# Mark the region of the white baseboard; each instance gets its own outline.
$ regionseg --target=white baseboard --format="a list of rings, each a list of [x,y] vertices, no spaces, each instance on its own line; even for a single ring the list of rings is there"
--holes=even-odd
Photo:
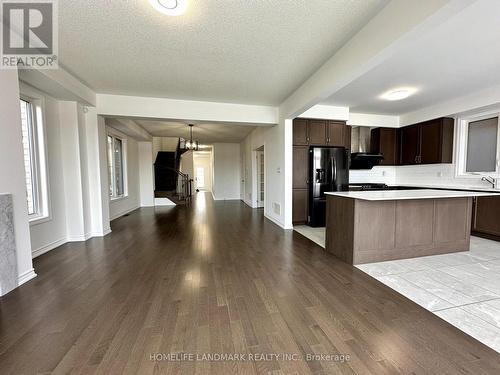
[[[92,232],[91,234],[91,238],[96,237],[103,237],[112,232],[111,228],[107,228],[102,231]]]
[[[66,239],[68,238],[64,237],[41,247],[32,251],[32,258],[35,258],[62,245],[69,241]]]
[[[92,237],[92,235],[90,232],[83,235],[69,236],[67,238],[67,242],[79,242],[86,241]]]
[[[123,211],[117,214],[110,217],[110,221],[112,221],[121,217],[127,214],[140,208],[140,206],[136,206],[136,207],[129,209]]]
[[[36,277],[37,275],[34,270],[33,268],[23,273],[18,276],[18,286],[22,285],[23,284]]]
[[[32,251],[32,257],[33,259],[58,247],[68,242],[78,242],[85,241],[91,238],[96,237],[103,237],[110,233],[111,233],[111,228],[107,228],[102,232],[92,232],[88,234],[81,236],[71,236],[65,237],[50,243]]]
[[[276,219],[271,217],[265,213],[264,212],[264,217],[271,221],[275,224],[284,229],[286,229],[283,223],[282,223]]]
[[[243,202],[248,206],[252,208],[256,208],[258,207],[254,206],[252,202],[246,199],[242,199]]]

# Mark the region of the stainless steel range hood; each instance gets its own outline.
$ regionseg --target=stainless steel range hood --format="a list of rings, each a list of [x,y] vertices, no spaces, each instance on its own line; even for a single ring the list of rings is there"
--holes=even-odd
[[[352,126],[351,143],[351,160],[350,169],[371,169],[383,160],[383,155],[379,154],[371,153],[371,128],[364,126]]]

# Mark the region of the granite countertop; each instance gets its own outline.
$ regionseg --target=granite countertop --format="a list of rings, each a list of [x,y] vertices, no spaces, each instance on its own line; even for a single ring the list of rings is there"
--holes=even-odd
[[[417,189],[415,190],[394,190],[372,191],[356,191],[334,192],[327,192],[324,194],[334,196],[372,201],[399,200],[426,199],[453,198],[459,198],[483,196],[493,196],[498,194],[490,192],[459,191],[455,190]]]

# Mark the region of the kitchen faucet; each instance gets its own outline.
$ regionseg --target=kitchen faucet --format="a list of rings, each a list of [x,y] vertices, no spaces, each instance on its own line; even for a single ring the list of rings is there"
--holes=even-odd
[[[482,176],[481,181],[485,181],[491,184],[493,188],[496,188],[497,182],[498,181],[494,178],[490,176],[486,176],[488,177],[483,177]]]

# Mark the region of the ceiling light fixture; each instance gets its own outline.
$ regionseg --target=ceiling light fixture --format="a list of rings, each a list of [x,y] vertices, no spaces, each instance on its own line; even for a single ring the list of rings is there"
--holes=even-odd
[[[186,12],[188,5],[188,0],[149,0],[150,4],[157,10],[162,13],[171,16],[178,16],[183,14]]]
[[[395,101],[404,99],[408,97],[416,92],[416,89],[408,88],[399,88],[401,89],[392,90],[387,92],[380,96],[382,97],[380,98],[391,101]]]
[[[194,125],[193,124],[189,124],[190,134],[190,138],[185,144],[185,148],[188,150],[198,151],[199,149],[199,145],[198,141],[193,141],[193,129]]]

